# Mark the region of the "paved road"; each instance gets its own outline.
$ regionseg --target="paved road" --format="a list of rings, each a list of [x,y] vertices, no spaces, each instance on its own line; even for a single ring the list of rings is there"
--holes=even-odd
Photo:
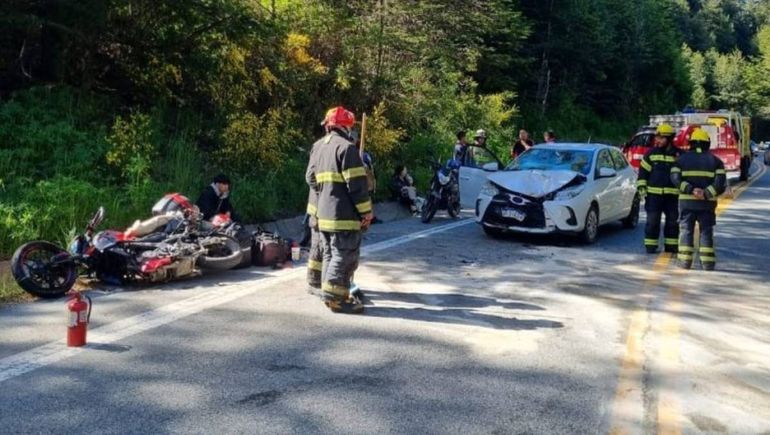
[[[65,334],[63,301],[29,303],[0,309],[0,427],[4,433],[63,432],[96,433],[644,433],[770,433],[770,290],[767,284],[770,217],[770,174],[763,176],[722,211],[717,234],[718,272],[678,272],[669,257],[643,255],[641,229],[625,230],[618,224],[603,229],[597,245],[583,246],[561,238],[488,239],[476,224],[439,219],[427,227],[413,220],[376,226],[367,236],[367,254],[357,278],[369,296],[366,316],[333,315],[303,289],[302,270],[265,271],[253,269],[150,289],[110,290],[96,294],[89,348],[72,350],[55,341]]]

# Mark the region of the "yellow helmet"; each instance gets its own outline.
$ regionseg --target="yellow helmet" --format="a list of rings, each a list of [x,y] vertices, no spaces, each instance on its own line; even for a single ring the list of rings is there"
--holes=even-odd
[[[666,123],[665,123],[658,125],[656,131],[656,135],[665,136],[672,136],[676,133],[675,132],[672,126]]]
[[[706,142],[710,143],[710,138],[707,132],[702,129],[698,128],[695,128],[691,134],[690,138],[690,142]]]

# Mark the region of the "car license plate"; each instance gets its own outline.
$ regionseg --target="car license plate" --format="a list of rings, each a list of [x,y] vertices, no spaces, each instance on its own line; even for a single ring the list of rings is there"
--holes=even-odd
[[[526,218],[526,214],[523,212],[515,209],[507,208],[503,208],[501,212],[502,216],[506,218],[510,218],[514,219],[518,221],[522,221]]]

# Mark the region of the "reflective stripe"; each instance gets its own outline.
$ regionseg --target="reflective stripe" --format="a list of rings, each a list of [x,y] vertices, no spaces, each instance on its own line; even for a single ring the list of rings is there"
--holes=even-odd
[[[361,226],[360,221],[354,220],[338,220],[322,219],[318,219],[319,230],[324,231],[356,231],[360,230]]]
[[[680,191],[686,191],[686,190],[689,185],[690,184],[684,181],[682,181],[679,187]]]
[[[694,250],[694,248],[690,246],[679,246],[679,252],[682,253],[692,253]]]
[[[358,167],[354,168],[348,169],[342,172],[342,176],[345,180],[349,180],[353,178],[360,177],[364,177],[366,176],[366,172],[364,167]]]
[[[368,213],[372,211],[372,204],[371,199],[367,201],[362,203],[356,204],[356,209],[357,209],[359,213],[364,214]]]
[[[715,172],[715,174],[720,175],[724,175],[726,174],[726,170],[724,169],[717,169]]]
[[[336,296],[347,297],[349,289],[345,287],[332,284],[328,282],[324,282],[322,285],[322,290],[324,293],[328,293]]]
[[[706,171],[683,171],[681,176],[688,177],[706,177],[713,178],[715,174],[714,172]]]
[[[310,269],[316,271],[322,271],[322,262],[317,261],[313,260],[308,260],[308,266],[307,264],[308,269]]]
[[[640,166],[646,170],[649,171],[651,171],[652,168],[651,165],[644,160],[643,159],[640,163]]]
[[[665,238],[663,242],[667,245],[678,245],[678,239],[674,238]]]
[[[711,201],[716,202],[717,200],[716,198],[708,199],[700,199],[694,196],[695,195],[684,194],[680,194],[679,197],[680,200],[685,200],[706,201]]]
[[[639,179],[638,181],[637,179],[637,186],[640,187],[647,186],[648,182],[648,181],[643,179]]]
[[[333,182],[342,183],[346,182],[341,174],[334,172],[324,172],[316,174],[316,181],[319,183],[335,183]]]
[[[691,254],[687,254],[679,253],[677,257],[679,261],[688,261],[693,259],[693,257]]]
[[[671,156],[663,155],[651,155],[650,154],[649,159],[654,162],[666,162],[673,163],[676,161],[675,157]]]
[[[644,244],[647,246],[657,246],[658,244],[658,239],[651,239],[645,238],[644,240]]]
[[[715,249],[712,247],[705,247],[701,246],[698,250],[702,253],[715,253]]]
[[[316,216],[317,212],[317,208],[314,204],[310,204],[310,202],[307,206],[306,213],[312,216]]]
[[[716,259],[715,257],[711,256],[707,256],[701,255],[700,258],[701,262],[706,263],[715,263]]]
[[[659,187],[648,186],[647,188],[647,192],[650,194],[655,194],[660,195],[664,194],[664,189]]]
[[[680,173],[681,171],[682,170],[678,167],[672,167],[671,170],[672,173]]]
[[[659,187],[648,186],[646,191],[650,194],[659,195],[669,194],[672,195],[676,195],[680,193],[678,189],[671,187],[667,187],[663,188]]]
[[[712,185],[710,185],[706,190],[710,192],[713,198],[717,196],[717,192],[714,186]]]

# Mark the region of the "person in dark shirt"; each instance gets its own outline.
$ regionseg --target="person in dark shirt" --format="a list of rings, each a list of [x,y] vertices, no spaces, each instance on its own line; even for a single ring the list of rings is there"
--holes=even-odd
[[[533,141],[529,139],[529,134],[526,130],[522,129],[519,133],[519,138],[514,144],[511,150],[511,159],[513,160],[530,148],[534,145]]]
[[[401,203],[409,207],[412,213],[416,213],[418,210],[418,202],[417,193],[412,176],[409,174],[406,166],[402,164],[397,166],[391,179],[391,190],[395,199]]]
[[[454,147],[453,158],[458,161],[462,162],[465,157],[467,150],[468,146],[469,146],[466,140],[466,130],[460,130],[456,133],[457,141]]]
[[[555,143],[556,141],[556,135],[553,130],[547,130],[544,134],[544,139],[545,143]]]
[[[219,214],[227,214],[231,220],[236,221],[240,220],[229,200],[229,196],[231,183],[230,178],[222,173],[213,178],[212,183],[203,190],[196,203],[199,208],[204,220],[210,220],[215,216]]]

